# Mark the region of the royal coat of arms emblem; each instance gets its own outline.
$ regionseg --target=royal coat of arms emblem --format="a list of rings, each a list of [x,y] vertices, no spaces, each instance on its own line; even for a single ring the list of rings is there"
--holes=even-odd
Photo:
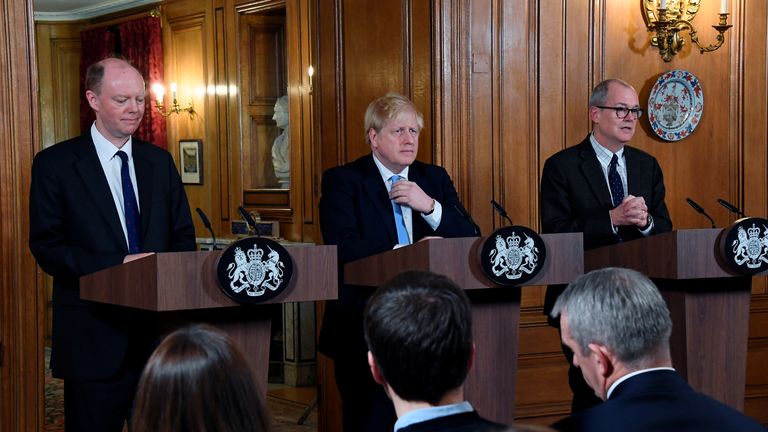
[[[763,226],[764,230],[763,233],[754,223],[751,227],[745,230],[743,226],[739,226],[737,233],[738,239],[732,242],[732,248],[734,255],[734,261],[738,266],[745,265],[751,269],[758,268],[764,263],[768,263],[768,227]]]
[[[539,235],[528,228],[519,226],[512,226],[499,229],[486,239],[481,252],[481,265],[487,276],[500,285],[517,285],[522,284],[533,278],[541,268],[546,256],[546,250],[543,241]]]
[[[768,270],[768,220],[761,218],[746,218],[738,221],[723,231],[719,241],[719,258],[722,265],[734,273],[751,276]]]
[[[272,240],[259,238],[247,238],[234,243],[222,254],[217,267],[219,284],[223,292],[236,301],[250,303],[256,303],[273,297],[285,288],[292,274],[292,263],[290,255],[281,245]]]

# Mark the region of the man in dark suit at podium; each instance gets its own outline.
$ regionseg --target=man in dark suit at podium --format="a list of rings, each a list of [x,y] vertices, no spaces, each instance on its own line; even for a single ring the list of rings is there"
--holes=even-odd
[[[552,311],[552,318],[559,317],[562,333],[562,343],[574,350],[573,364],[579,367],[586,381],[603,403],[575,414],[553,425],[558,430],[567,431],[614,432],[655,431],[660,432],[703,431],[766,431],[756,421],[729,407],[705,395],[694,391],[672,367],[669,341],[672,329],[670,313],[659,291],[647,277],[633,270],[618,268],[607,268],[588,273],[570,284],[557,300]]]
[[[321,230],[325,244],[336,244],[341,268],[344,264],[431,237],[467,237],[476,235],[473,224],[465,217],[451,179],[444,168],[416,161],[419,134],[423,126],[423,117],[410,100],[399,94],[391,93],[370,103],[365,115],[365,131],[372,153],[345,165],[328,170],[323,176],[321,197],[319,205]],[[396,417],[391,403],[378,385],[371,379],[366,360],[367,349],[362,332],[362,314],[367,296],[360,290],[341,284],[338,301],[327,303],[318,349],[334,360],[337,382],[343,402],[344,427],[346,431],[390,431]]]
[[[542,172],[540,205],[541,227],[543,233],[583,232],[584,248],[589,249],[670,231],[672,224],[665,202],[665,190],[661,168],[654,157],[638,149],[626,145],[634,136],[638,120],[642,114],[637,94],[633,87],[623,80],[610,79],[597,84],[589,98],[589,114],[593,127],[592,133],[579,144],[556,153],[546,161]],[[574,412],[600,402],[586,385],[577,370],[571,366],[569,372],[569,381],[574,395],[572,407]],[[548,315],[559,293],[566,289],[562,284],[547,288],[543,312]],[[566,357],[570,363],[572,354],[564,347]],[[549,323],[557,328],[557,320]]]
[[[483,419],[464,398],[463,385],[474,359],[475,349],[472,337],[472,319],[470,302],[463,290],[446,277],[427,272],[409,271],[394,278],[375,292],[366,306],[364,318],[364,330],[368,348],[368,363],[374,380],[381,385],[393,402],[398,417],[394,432],[466,431],[473,432],[505,430],[505,426]]]
[[[38,153],[33,161],[30,200],[30,248],[42,269],[53,277],[53,310],[51,366],[55,377],[64,379],[66,431],[122,431],[123,424],[129,416],[136,385],[154,340],[147,316],[122,308],[82,301],[79,295],[79,277],[112,266],[148,255],[152,252],[195,250],[195,235],[186,195],[172,158],[168,152],[131,136],[138,127],[145,110],[145,83],[140,73],[125,61],[110,57],[93,65],[87,71],[85,96],[97,117],[90,130],[81,136],[52,146]]]

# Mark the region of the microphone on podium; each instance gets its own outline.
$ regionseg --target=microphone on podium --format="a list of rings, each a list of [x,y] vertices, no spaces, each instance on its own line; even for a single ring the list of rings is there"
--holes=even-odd
[[[727,201],[721,198],[718,198],[717,201],[718,203],[730,211],[745,218],[747,217],[744,213],[735,206]]]
[[[497,202],[493,199],[491,199],[490,203],[491,203],[494,210],[501,216],[507,220],[510,224],[510,225],[514,225],[511,219],[508,215],[505,209]]]
[[[260,237],[260,234],[257,227],[256,223],[250,213],[245,210],[242,206],[239,206],[238,209],[239,214],[243,217],[246,222],[254,231],[256,235],[256,237]]]
[[[686,198],[686,202],[697,212],[703,215],[708,218],[711,223],[711,228],[716,228],[716,226],[712,218],[706,213],[702,207],[690,198]]]
[[[217,241],[213,230],[211,224],[209,220],[203,211],[203,210],[198,207],[196,211],[205,227],[210,233],[212,237],[213,244],[212,245],[212,250],[217,250]]]

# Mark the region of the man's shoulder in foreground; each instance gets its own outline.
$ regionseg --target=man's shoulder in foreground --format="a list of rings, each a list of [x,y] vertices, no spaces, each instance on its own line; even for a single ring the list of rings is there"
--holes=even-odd
[[[652,374],[641,374],[622,383],[615,391],[621,391],[621,386],[631,386],[631,389],[601,404],[555,423],[553,428],[563,431],[609,431],[620,430],[628,432],[639,431],[712,431],[735,430],[747,432],[766,431],[763,427],[754,420],[738,411],[703,394],[696,392],[675,372],[656,372]]]
[[[470,411],[436,418],[421,422],[412,424],[399,430],[399,432],[492,432],[505,430],[507,426],[484,419],[475,411]]]

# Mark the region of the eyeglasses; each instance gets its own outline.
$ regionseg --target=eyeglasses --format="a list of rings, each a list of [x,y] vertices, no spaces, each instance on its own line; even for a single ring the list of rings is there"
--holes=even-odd
[[[616,107],[600,106],[594,106],[598,108],[614,110],[616,115],[619,119],[624,119],[631,113],[633,114],[635,119],[639,119],[642,115],[644,111],[642,108],[629,108],[620,106]]]

